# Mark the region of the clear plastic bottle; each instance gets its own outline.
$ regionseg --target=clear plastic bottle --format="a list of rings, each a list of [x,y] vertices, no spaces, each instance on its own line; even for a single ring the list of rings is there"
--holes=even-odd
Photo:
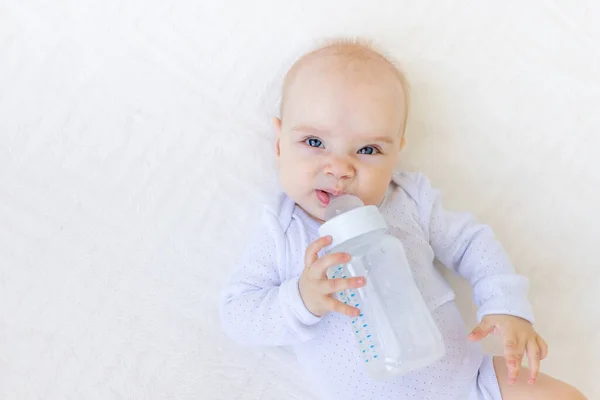
[[[349,322],[355,334],[358,346],[370,376],[376,379],[384,379],[397,374],[403,374],[425,366],[441,358],[445,352],[443,338],[415,282],[401,242],[396,237],[386,234],[387,225],[376,206],[365,206],[359,198],[349,195],[332,198],[325,212],[325,222],[318,231],[321,236],[332,235],[332,244],[325,250],[329,252],[348,252],[351,256],[351,262],[330,268],[327,275],[330,279],[362,276],[366,277],[366,285],[361,288],[336,292],[336,299],[361,309],[360,315]]]

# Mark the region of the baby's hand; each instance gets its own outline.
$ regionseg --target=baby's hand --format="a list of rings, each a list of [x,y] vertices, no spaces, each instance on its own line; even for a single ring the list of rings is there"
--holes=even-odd
[[[539,371],[540,360],[544,359],[548,352],[548,347],[545,341],[534,329],[530,322],[521,318],[509,315],[487,315],[483,317],[481,322],[468,336],[469,340],[478,341],[484,338],[490,333],[499,333],[503,336],[504,354],[507,363],[509,384],[515,383],[520,370],[522,360],[526,351],[529,362],[530,374],[528,382],[534,383]]]
[[[318,252],[331,243],[331,236],[325,236],[315,241],[308,246],[305,253],[305,268],[299,279],[299,290],[303,301],[308,310],[313,314],[320,317],[324,316],[327,312],[332,311],[355,317],[359,315],[359,310],[356,308],[343,303],[331,297],[333,293],[351,288],[358,288],[364,286],[365,282],[365,278],[361,277],[349,278],[327,279],[327,268],[350,261],[350,255],[346,253],[330,253],[318,259]]]

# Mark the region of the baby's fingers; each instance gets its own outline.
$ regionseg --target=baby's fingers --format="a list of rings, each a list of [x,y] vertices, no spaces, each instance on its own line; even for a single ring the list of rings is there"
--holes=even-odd
[[[365,278],[361,277],[357,277],[355,278],[342,278],[322,280],[322,292],[325,294],[330,294],[334,293],[348,289],[357,288],[364,286],[365,282]]]
[[[524,350],[524,343],[520,342],[517,336],[513,334],[509,334],[504,337],[504,354],[507,361],[508,373],[508,378],[509,384],[514,384],[517,378],[520,371]]]
[[[548,346],[546,342],[542,337],[538,335],[536,339],[536,341],[539,347],[540,354],[540,358],[541,360],[545,359],[548,353]]]
[[[484,318],[480,324],[474,328],[468,336],[468,339],[472,341],[478,341],[484,338],[494,330],[494,325],[490,322]]]
[[[331,236],[323,236],[311,243],[307,248],[305,252],[305,265],[308,269],[318,258],[318,253],[324,248],[331,243],[332,239]]]
[[[329,297],[327,301],[327,310],[331,311],[346,315],[350,317],[357,317],[360,313],[359,309],[356,308],[343,303],[342,302],[331,297]]]
[[[529,378],[528,383],[533,384],[538,376],[540,363],[540,350],[537,341],[534,339],[528,341],[526,346],[528,361],[529,359],[528,365],[529,363],[530,374]]]
[[[346,263],[352,259],[348,253],[330,253],[320,258],[311,265],[310,268],[309,276],[314,279],[321,279],[326,277],[327,269],[333,266]]]

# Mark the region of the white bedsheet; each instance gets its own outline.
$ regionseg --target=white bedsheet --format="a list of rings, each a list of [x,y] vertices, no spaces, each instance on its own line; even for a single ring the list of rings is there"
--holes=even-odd
[[[354,0],[285,1],[53,1],[4,0],[0,2],[0,399],[317,399],[296,372],[294,361],[286,352],[241,349],[223,336],[217,315],[218,294],[261,202],[274,188],[270,117],[275,114],[281,77],[292,61],[317,39],[341,35],[370,36],[402,62],[412,86],[413,98],[404,166],[426,172],[443,191],[449,208],[471,210],[496,229],[520,271],[530,277],[538,328],[551,346],[542,370],[577,385],[592,399],[599,399],[600,315],[600,244],[600,112],[600,5],[595,0],[472,2],[422,0],[373,2]],[[464,283],[456,282],[465,316],[473,323],[472,306]]]

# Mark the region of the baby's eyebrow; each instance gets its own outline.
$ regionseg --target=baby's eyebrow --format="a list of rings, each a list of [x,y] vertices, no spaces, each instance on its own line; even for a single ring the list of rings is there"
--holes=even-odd
[[[309,126],[305,126],[301,125],[300,126],[296,126],[291,128],[292,131],[295,131],[307,133],[317,135],[323,135],[327,133],[328,133],[328,131]]]
[[[378,137],[369,138],[370,141],[375,142],[380,142],[389,144],[393,144],[394,140],[391,137],[387,136],[376,136]]]

